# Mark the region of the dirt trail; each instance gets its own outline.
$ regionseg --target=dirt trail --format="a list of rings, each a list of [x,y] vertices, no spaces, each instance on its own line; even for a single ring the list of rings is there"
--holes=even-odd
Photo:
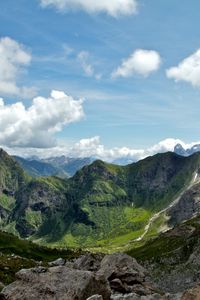
[[[134,240],[137,241],[141,241],[145,236],[149,230],[153,222],[157,219],[158,219],[161,214],[166,212],[169,209],[173,207],[177,204],[184,193],[188,190],[195,184],[200,181],[200,179],[198,173],[195,173],[190,183],[180,194],[171,204],[164,209],[153,215],[150,219],[148,223],[145,227],[145,231],[144,232],[141,236]]]

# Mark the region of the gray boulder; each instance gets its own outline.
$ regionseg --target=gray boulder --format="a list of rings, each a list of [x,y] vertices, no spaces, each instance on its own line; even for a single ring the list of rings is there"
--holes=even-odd
[[[99,254],[87,253],[75,260],[74,264],[74,268],[81,270],[93,271],[97,271],[100,268],[101,262],[104,256],[103,254]]]
[[[66,260],[62,258],[59,258],[54,261],[48,263],[48,264],[50,267],[57,266],[61,266],[65,265],[66,261]]]
[[[149,288],[146,288],[145,283],[144,285],[145,279],[145,271],[143,267],[139,265],[135,259],[125,254],[115,253],[117,254],[107,255],[103,258],[99,271],[98,270],[97,274],[103,274],[109,282],[112,291],[124,294],[134,292],[140,295],[146,295],[150,293]]]
[[[102,296],[100,295],[94,295],[90,297],[86,300],[103,300]]]
[[[114,273],[116,276],[116,278],[124,277],[125,281],[131,281],[137,279],[140,281],[144,281],[145,275],[145,269],[140,265],[139,265],[135,259],[125,254],[119,253],[114,253],[116,254],[106,255],[101,262],[100,268],[98,272],[98,273],[102,273],[108,280]]]
[[[16,275],[17,281],[4,288],[1,295],[2,299],[11,300],[36,300],[84,300],[93,295],[96,294],[102,295],[103,300],[107,300],[110,299],[110,294],[111,294],[108,282],[107,282],[103,276],[96,276],[93,272],[70,269],[64,266],[57,267],[53,267],[46,270],[47,271],[40,272],[36,269],[20,270]]]

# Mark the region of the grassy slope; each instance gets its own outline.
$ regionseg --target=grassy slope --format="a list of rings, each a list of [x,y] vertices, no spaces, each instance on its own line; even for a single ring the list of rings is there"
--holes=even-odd
[[[67,230],[59,240],[54,243],[54,245],[62,246],[66,245],[74,247],[88,247],[93,250],[108,251],[115,251],[130,247],[131,243],[144,232],[144,228],[153,214],[168,205],[182,190],[190,181],[199,161],[198,155],[186,159],[178,156],[172,153],[159,154],[134,164],[125,167],[121,167],[97,161],[91,165],[82,169],[73,178],[69,180],[71,192],[78,201],[80,201],[82,210],[88,214],[89,218],[97,226],[93,227],[80,222],[72,222]],[[158,230],[166,221],[164,216],[161,216],[152,227],[147,237],[158,235]]]
[[[166,263],[164,258],[175,258],[175,255],[178,259],[178,263],[182,262],[186,262],[195,247],[198,247],[200,240],[200,215],[172,229],[167,232],[160,235],[159,236],[148,241],[143,245],[137,245],[139,246],[128,251],[126,253],[134,257],[140,261],[154,261],[161,262]]]
[[[0,232],[0,282],[3,282],[4,284],[8,284],[14,280],[16,272],[23,268],[28,268],[33,267],[37,265],[37,261],[41,261],[45,265],[48,261],[52,261],[60,257],[68,259],[80,256],[81,252],[77,250],[76,252],[70,250],[64,249],[63,250],[47,248],[48,247],[42,247],[31,242],[30,241],[22,240],[10,234],[4,232]]]
[[[167,206],[182,189],[188,184],[192,177],[194,170],[198,167],[199,161],[199,155],[194,155],[188,158],[184,158],[172,153],[167,153],[163,154],[159,154],[136,163],[123,167],[105,163],[101,161],[97,161],[77,172],[75,176],[68,180],[62,180],[55,177],[41,178],[29,181],[18,197],[17,205],[15,211],[16,218],[12,219],[10,224],[6,225],[6,229],[16,234],[14,227],[17,221],[23,228],[27,225],[34,234],[31,239],[36,239],[42,243],[49,243],[56,246],[79,247],[95,247],[101,250],[107,249],[111,251],[129,246],[129,242],[134,240],[142,234],[145,226],[148,222],[150,217],[157,211]],[[40,213],[40,210],[35,211],[30,207],[44,200],[48,214]],[[8,157],[6,157],[6,161],[0,166],[4,168],[9,164],[13,165],[13,161],[7,161]],[[0,201],[8,206],[11,204],[5,204],[5,199]],[[45,194],[41,199],[40,194]],[[23,171],[19,169],[19,175]]]

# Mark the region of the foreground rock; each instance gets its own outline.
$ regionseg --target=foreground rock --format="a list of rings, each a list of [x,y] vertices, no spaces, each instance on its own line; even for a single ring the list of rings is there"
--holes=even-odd
[[[36,300],[51,300],[55,299],[64,300],[84,300],[93,295],[97,293],[103,296],[103,300],[107,300],[110,299],[110,294],[111,294],[108,282],[106,281],[104,277],[96,277],[95,274],[89,271],[84,271],[80,270],[70,269],[64,266],[57,267],[53,267],[46,269],[37,268],[26,270],[22,270],[16,274],[17,280],[13,283],[5,288],[2,293],[1,299],[18,300]]]
[[[9,300],[67,300],[143,300],[181,300],[181,295],[169,295],[161,293],[146,281],[146,272],[144,268],[138,264],[136,260],[125,254],[115,254],[103,256],[101,255],[86,254],[73,262],[65,262],[60,259],[51,263],[49,268],[39,267],[26,270],[24,269],[16,274],[16,281],[3,289],[0,295],[0,299]]]
[[[181,300],[199,300],[200,298],[200,285],[197,286],[185,292],[182,297]]]

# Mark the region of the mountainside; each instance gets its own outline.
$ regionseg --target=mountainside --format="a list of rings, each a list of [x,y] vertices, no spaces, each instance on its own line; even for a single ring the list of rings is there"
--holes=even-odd
[[[119,166],[108,164],[98,160],[89,165],[84,167],[71,178],[67,179],[61,179],[57,177],[50,177],[34,179],[27,177],[17,163],[3,151],[1,151],[0,170],[0,177],[2,182],[1,195],[1,228],[23,237],[28,237],[41,243],[48,243],[58,246],[87,247],[112,251],[116,249],[127,247],[142,236],[146,227],[153,216],[172,204],[174,200],[183,194],[193,181],[194,175],[198,176],[200,160],[199,153],[189,157],[182,157],[172,153],[158,154],[127,166]],[[157,220],[163,225],[171,217]],[[6,195],[4,187],[12,194]],[[152,235],[152,227],[147,236]],[[5,178],[9,182],[5,186]],[[10,177],[5,175],[11,173]],[[12,189],[9,188],[12,184]]]
[[[33,177],[52,176],[57,176],[61,178],[67,178],[72,176],[79,170],[84,166],[89,164],[93,161],[92,158],[69,158],[64,156],[48,158],[49,159],[39,159],[38,157],[27,159],[17,156],[13,156],[13,157],[28,174]]]
[[[33,177],[48,176],[52,176],[57,174],[59,170],[57,168],[50,164],[46,162],[43,162],[39,160],[31,160],[25,159],[21,157],[16,156],[12,156],[28,174]]]
[[[45,265],[50,261],[54,260],[61,256],[66,259],[74,258],[81,254],[79,251],[73,252],[69,250],[57,249],[51,249],[46,247],[42,247],[29,241],[24,240],[20,240],[20,239],[12,235],[5,232],[0,232],[0,291],[3,284],[8,284],[15,280],[15,273],[21,269],[28,268],[40,265],[41,263]]]
[[[67,174],[71,177],[72,176],[79,170],[83,167],[90,164],[90,163],[95,160],[91,158],[73,158],[67,157],[63,155],[63,156],[58,157],[54,157],[46,159],[43,159],[40,161],[45,162],[50,164],[62,172]]]
[[[196,285],[200,280],[199,272],[200,262],[200,216],[199,216],[185,222],[149,241],[143,245],[128,251],[127,253],[135,258],[144,266],[149,270],[149,280],[154,283],[155,286],[160,289],[172,293],[176,292],[181,292]],[[183,298],[186,299],[200,299],[198,298]]]

